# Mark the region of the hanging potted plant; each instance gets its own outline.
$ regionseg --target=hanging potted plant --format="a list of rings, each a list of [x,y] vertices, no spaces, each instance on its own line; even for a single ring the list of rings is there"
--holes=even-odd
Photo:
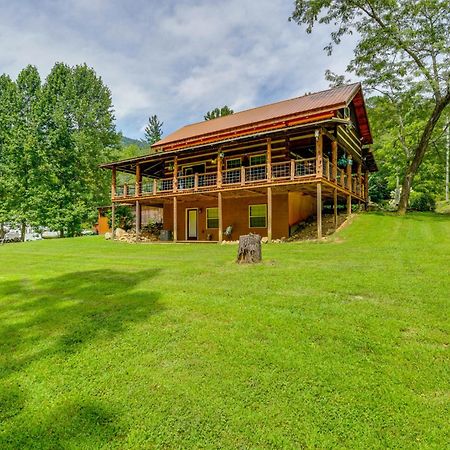
[[[337,162],[338,167],[342,169],[346,168],[347,165],[349,161],[345,155],[344,155],[340,157]]]

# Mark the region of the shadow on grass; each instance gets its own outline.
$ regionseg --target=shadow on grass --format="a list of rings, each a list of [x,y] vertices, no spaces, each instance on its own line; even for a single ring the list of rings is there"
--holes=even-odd
[[[106,342],[118,336],[134,323],[145,321],[152,315],[161,312],[162,308],[158,303],[159,293],[140,289],[139,284],[155,277],[158,273],[157,269],[134,272],[127,272],[96,270],[75,272],[51,278],[46,278],[33,283],[28,280],[17,280],[0,283],[0,387],[0,447],[24,448],[40,436],[53,448],[63,448],[74,439],[74,443],[94,435],[105,444],[115,432],[115,414],[110,407],[95,399],[83,397],[78,400],[64,401],[42,412],[37,421],[24,424],[18,418],[27,401],[26,392],[20,388],[20,373],[28,370],[27,377],[33,363],[48,359],[49,364],[54,364],[54,358],[62,363],[86,347]]]

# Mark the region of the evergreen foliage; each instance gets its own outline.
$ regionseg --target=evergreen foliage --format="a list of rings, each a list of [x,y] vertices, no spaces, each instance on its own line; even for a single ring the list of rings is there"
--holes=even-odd
[[[161,139],[163,134],[162,130],[163,122],[160,122],[157,115],[153,115],[148,118],[148,123],[145,129],[145,140],[150,146],[157,142]]]
[[[233,114],[234,112],[231,108],[226,105],[224,105],[224,106],[220,108],[216,108],[212,110],[207,112],[204,117],[205,120],[211,120],[216,118],[225,116]]]

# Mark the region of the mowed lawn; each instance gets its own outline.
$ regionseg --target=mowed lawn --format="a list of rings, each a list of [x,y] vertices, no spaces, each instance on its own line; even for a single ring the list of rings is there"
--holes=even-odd
[[[0,246],[0,448],[340,448],[449,448],[450,436],[450,216],[414,213],[403,218],[392,215],[362,214],[329,241],[264,245],[262,265],[236,266],[236,246],[207,244],[131,245],[90,237]]]

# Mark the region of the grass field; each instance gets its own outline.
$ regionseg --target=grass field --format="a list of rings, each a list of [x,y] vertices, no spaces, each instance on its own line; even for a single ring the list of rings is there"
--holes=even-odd
[[[262,265],[241,266],[235,265],[236,247],[204,244],[128,245],[92,237],[6,245],[0,248],[0,448],[355,448],[448,448],[450,440],[450,322],[450,216],[414,213],[403,218],[392,215],[362,214],[330,241],[264,245]]]

